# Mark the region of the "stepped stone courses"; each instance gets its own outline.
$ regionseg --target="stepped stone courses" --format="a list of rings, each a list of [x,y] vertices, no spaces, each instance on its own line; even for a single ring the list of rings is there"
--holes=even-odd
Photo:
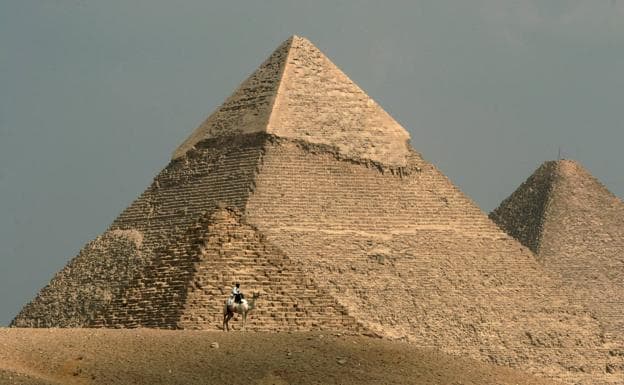
[[[601,326],[573,297],[568,287],[543,269],[529,250],[503,232],[442,174],[407,145],[408,133],[342,73],[308,41],[295,36],[280,46],[250,78],[177,149],[171,162],[140,197],[117,218],[106,233],[89,245],[13,320],[13,326],[153,327],[214,329],[221,325],[221,307],[233,281],[240,281],[247,295],[256,290],[262,294],[247,326],[252,330],[306,330],[325,329],[373,333],[387,337],[405,339],[446,351],[521,368],[571,382],[593,384],[618,382],[606,370],[607,361]],[[104,270],[117,264],[118,275]]]
[[[609,343],[612,360],[608,367],[609,371],[618,373],[624,377],[624,276],[624,203],[614,195],[582,166],[576,162],[567,160],[545,162],[509,197],[489,215],[504,230],[532,249],[546,269],[557,274],[572,291],[575,300],[586,305],[600,322],[605,331],[605,335]]]
[[[66,265],[38,295],[36,305],[26,306],[13,322],[14,326],[41,327],[82,327],[92,324],[99,313],[103,311],[113,298],[117,298],[124,295],[124,289],[132,279],[143,270],[148,262],[141,250],[142,244],[142,234],[135,230],[113,230],[105,233],[87,244],[76,257]],[[20,322],[21,317],[27,318]]]

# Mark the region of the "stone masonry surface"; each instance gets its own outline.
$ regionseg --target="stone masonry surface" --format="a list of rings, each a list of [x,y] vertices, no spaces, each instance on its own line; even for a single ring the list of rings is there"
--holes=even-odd
[[[316,284],[317,277],[307,274],[298,263],[291,261],[283,252],[266,241],[265,237],[254,228],[241,222],[240,215],[230,210],[222,209],[217,211],[201,225],[197,227],[198,231],[194,239],[198,240],[199,250],[190,254],[200,256],[193,282],[189,286],[188,298],[179,326],[183,328],[211,329],[221,324],[222,320],[223,299],[226,297],[233,282],[239,282],[248,294],[255,292],[260,293],[259,306],[250,316],[255,320],[247,326],[250,330],[273,331],[286,331],[320,329],[351,331],[366,331],[337,300]]]
[[[54,277],[49,285],[42,289],[36,299],[21,310],[12,323],[15,327],[83,327],[91,324],[94,320],[108,305],[112,299],[122,295],[124,288],[136,274],[140,272],[149,261],[149,254],[142,253],[142,234],[135,230],[113,230],[106,232],[87,244],[76,257],[72,260]]]
[[[544,215],[548,201],[552,185],[552,178],[554,174],[552,170],[555,165],[554,161],[544,164],[540,167],[509,197],[504,201],[490,214],[490,218],[502,228],[506,232],[536,253],[538,253],[538,249],[541,238]]]
[[[132,318],[125,319],[122,323],[128,326],[144,326],[175,327],[181,304],[172,301],[172,297],[181,299],[186,288],[185,284],[190,278],[191,261],[185,261],[185,267],[167,253],[169,247],[188,232],[189,228],[203,215],[214,209],[218,203],[242,210],[253,181],[253,177],[261,151],[254,136],[207,141],[203,144],[209,147],[200,147],[191,151],[182,159],[172,161],[154,180],[148,189],[115,220],[107,233],[127,230],[140,235],[142,242],[139,250],[130,249],[125,252],[118,252],[118,240],[103,261],[98,261],[101,255],[107,253],[107,248],[101,246],[99,239],[95,241],[95,247],[90,243],[81,252],[78,257],[63,270],[13,321],[13,326],[91,326],[95,319],[92,314],[88,320],[81,315],[83,306],[102,308],[102,301],[94,298],[83,298],[79,301],[65,301],[60,299],[76,286],[96,286],[102,283],[105,287],[96,290],[107,290],[108,285],[113,284],[123,288],[131,281],[145,279],[154,281],[176,279],[178,284],[167,290],[157,290],[152,286],[144,287],[145,296],[137,297],[141,302]],[[101,273],[99,269],[86,275],[82,272],[94,264],[104,264],[101,269],[110,269],[114,263],[128,264],[125,259],[130,258],[137,252],[141,253],[143,263],[132,270],[133,274],[122,282],[116,282],[118,277],[105,275],[106,279],[91,279]],[[117,312],[125,313],[125,304],[123,309],[116,306],[107,309],[109,322],[119,322]],[[163,299],[154,302],[146,299],[148,294],[155,300],[160,295],[169,295],[168,302]],[[72,265],[85,266],[83,270]],[[51,316],[61,312],[63,316]],[[185,279],[181,280],[179,274],[183,274]],[[88,303],[92,300],[97,302],[92,305]],[[162,274],[157,276],[154,269]],[[124,297],[119,300],[131,300]],[[115,302],[109,297],[108,302]]]
[[[306,39],[295,37],[291,40],[291,45],[285,68],[266,132],[280,137],[303,140],[307,142],[335,146],[339,152],[352,158],[370,159],[394,166],[404,166],[409,152],[408,145],[409,133],[402,127],[372,99],[354,83],[311,43]]]
[[[543,271],[531,252],[501,231],[434,167],[412,151],[407,167],[393,168],[371,161],[349,159],[330,147],[259,134],[203,141],[182,158],[172,161],[139,199],[120,215],[107,233],[124,235],[126,254],[112,252],[103,259],[89,244],[72,265],[108,264],[90,274],[106,279],[84,277],[84,270],[71,269],[57,277],[13,322],[21,326],[54,326],[203,328],[214,329],[220,326],[223,302],[233,282],[239,280],[247,290],[261,292],[258,310],[248,323],[251,330],[316,330],[370,331],[386,337],[406,339],[454,353],[523,368],[557,378],[588,383],[609,383],[601,326],[580,306],[571,301],[566,287]],[[134,255],[142,256],[135,269],[124,275],[105,275],[100,272]],[[109,290],[112,295],[83,295],[79,303],[63,300],[81,285],[96,293]]]
[[[579,163],[568,160],[546,162],[491,214],[492,218],[506,231],[526,244],[530,244],[545,268],[557,274],[573,294],[573,300],[586,305],[603,326],[613,359],[608,368],[610,372],[617,373],[624,377],[624,262],[624,203],[610,192]],[[540,210],[535,210],[535,200],[539,202]],[[525,215],[517,215],[521,211]]]
[[[210,138],[229,137],[234,135],[258,133],[266,131],[266,127],[284,68],[291,43],[291,38],[278,47],[272,54],[249,78],[245,80],[233,94],[194,131],[174,152],[173,159],[180,158],[190,150],[199,142]]]
[[[296,37],[286,41],[262,67],[186,142],[143,194],[120,215],[103,235],[91,242],[15,317],[12,326],[141,327],[211,329],[220,328],[223,302],[234,281],[240,281],[247,295],[259,291],[258,307],[247,322],[251,330],[281,331],[326,329],[368,333],[410,341],[457,354],[521,368],[571,383],[592,384],[622,383],[615,361],[622,353],[605,342],[605,326],[577,301],[567,284],[537,262],[534,254],[500,229],[435,167],[427,162],[406,143],[407,134],[356,86],[351,87],[344,76],[307,41]],[[335,97],[309,97],[315,88]]]
[[[458,354],[464,354],[560,377],[555,371],[575,371],[590,383],[603,373],[607,360],[600,326],[580,304],[570,301],[574,294],[558,280],[545,272],[530,251],[502,232],[440,172],[414,152],[405,168],[400,170],[384,169],[376,165],[336,159],[340,154],[291,141],[277,140],[268,144],[247,208],[246,218],[293,259],[302,263],[358,319],[375,332],[395,338],[403,338]]]
[[[232,96],[199,127],[192,134],[175,152],[174,158],[180,157],[195,144],[204,139],[237,134],[264,132],[277,136],[333,146],[344,155],[354,158],[371,159],[389,165],[400,166],[405,164],[409,151],[407,144],[409,133],[402,127],[373,100],[355,84],[307,39],[294,36],[285,42],[236,90]]]

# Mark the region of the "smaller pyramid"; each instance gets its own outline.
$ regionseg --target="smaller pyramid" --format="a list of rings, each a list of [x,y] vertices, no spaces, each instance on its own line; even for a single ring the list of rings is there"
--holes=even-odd
[[[490,214],[490,218],[509,234],[531,249],[547,269],[561,276],[566,284],[572,288],[577,300],[586,304],[602,324],[607,335],[620,340],[624,329],[624,203],[612,193],[580,164],[570,160],[559,160],[544,163],[514,192]]]
[[[91,326],[108,327],[164,327],[190,329],[210,329],[222,323],[223,298],[227,297],[234,282],[240,282],[250,296],[253,291],[259,293],[263,305],[250,316],[254,319],[253,330],[268,331],[287,331],[299,328],[310,328],[352,331],[363,331],[367,329],[359,323],[333,298],[316,284],[314,277],[307,277],[302,269],[277,248],[268,243],[263,235],[242,220],[241,214],[231,209],[217,208],[214,212],[203,216],[172,244],[154,264],[145,270],[143,275],[127,284],[125,297],[115,297],[110,311],[101,313]],[[154,304],[154,311],[144,311],[145,301]],[[145,287],[153,288],[147,294],[143,293]],[[161,313],[160,317],[154,317],[154,313]]]

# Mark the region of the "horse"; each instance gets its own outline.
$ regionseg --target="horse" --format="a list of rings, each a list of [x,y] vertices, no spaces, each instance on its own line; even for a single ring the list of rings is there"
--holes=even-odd
[[[223,313],[223,331],[229,331],[229,327],[228,323],[230,319],[234,316],[234,312],[242,315],[242,330],[246,329],[245,328],[246,318],[248,313],[255,308],[255,301],[261,294],[254,292],[250,300],[242,299],[240,303],[234,303],[233,301],[230,303],[229,299],[225,301]]]

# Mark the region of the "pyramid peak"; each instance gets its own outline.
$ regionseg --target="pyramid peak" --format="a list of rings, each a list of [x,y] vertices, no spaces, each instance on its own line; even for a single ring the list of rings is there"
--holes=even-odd
[[[293,35],[277,48],[239,87],[223,104],[204,121],[174,153],[174,159],[181,157],[198,143],[209,138],[235,136],[262,132],[274,136],[330,146],[343,155],[359,159],[368,159],[392,166],[405,166],[409,155],[408,143],[410,134],[386,112],[306,38]]]
[[[565,176],[571,176],[578,175],[579,172],[584,173],[589,173],[581,163],[577,161],[569,159],[561,159],[556,162],[557,168],[560,175]]]
[[[539,173],[547,173],[552,176],[564,177],[573,177],[590,174],[588,171],[579,161],[571,159],[559,159],[555,160],[544,161],[533,173],[533,175]],[[552,183],[556,180],[549,177],[548,181]]]
[[[569,165],[582,166],[581,163],[573,159],[562,158],[560,159],[545,161],[544,164],[553,164],[558,166],[563,165]]]
[[[571,210],[580,207],[583,212],[593,211],[597,213],[605,207],[619,206],[623,203],[612,193],[578,161],[570,159],[558,159],[544,162],[509,196],[494,210],[490,214],[490,218],[504,230],[536,253],[540,252],[540,245],[542,241],[542,232],[545,221],[558,222],[553,217],[552,206],[563,207]]]
[[[285,43],[288,42],[288,43],[297,42],[305,42],[309,44],[313,45],[315,44],[311,42],[311,40],[306,37],[295,34],[292,34],[285,42]]]
[[[596,179],[579,161],[571,159],[557,159],[543,162],[522,185],[529,183],[534,185],[536,183],[544,184],[548,194],[552,194],[552,185],[559,182],[561,179],[580,178],[590,178],[597,181]]]
[[[544,166],[548,171],[559,178],[581,178],[590,177],[595,178],[582,163],[576,160],[572,159],[558,159],[544,162],[541,167],[537,170],[534,172],[538,172]],[[556,181],[552,178],[552,182]]]

